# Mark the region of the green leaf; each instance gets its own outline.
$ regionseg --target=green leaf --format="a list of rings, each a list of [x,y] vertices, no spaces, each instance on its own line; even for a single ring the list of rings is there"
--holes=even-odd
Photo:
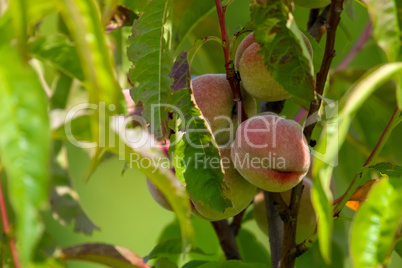
[[[402,238],[400,238],[396,243],[394,249],[397,254],[402,258]]]
[[[283,86],[285,90],[302,101],[307,107],[313,97],[313,91],[315,83],[313,65],[308,51],[303,39],[302,34],[298,28],[294,19],[287,6],[282,1],[268,0],[263,4],[257,3],[260,1],[251,1],[250,7],[251,17],[254,24],[255,41],[261,45],[261,49],[260,53],[263,55],[263,59],[270,73],[279,84]]]
[[[382,180],[374,185],[368,196],[367,201],[362,204],[357,213],[353,222],[351,234],[350,249],[354,264],[356,268],[362,267],[367,268],[372,267],[387,266],[390,255],[392,253],[394,237],[402,217],[402,182],[401,178],[391,178]]]
[[[34,247],[40,235],[42,226],[37,213],[38,208],[47,200],[48,180],[48,163],[50,143],[50,135],[46,97],[36,74],[30,66],[24,63],[14,48],[6,46],[0,46],[0,58],[5,62],[12,63],[12,68],[8,65],[0,64],[0,128],[2,132],[0,136],[0,157],[6,171],[8,179],[10,201],[16,214],[17,224],[16,230],[17,242],[17,248],[24,268],[28,264]]]
[[[313,204],[318,216],[318,234],[321,253],[324,259],[328,262],[330,261],[331,241],[332,228],[333,224],[332,211],[332,194],[330,188],[330,182],[333,168],[337,163],[339,149],[343,145],[353,118],[356,112],[373,92],[382,84],[393,77],[397,73],[402,71],[402,63],[390,63],[375,67],[362,76],[346,93],[340,101],[339,105],[340,113],[337,118],[333,118],[326,123],[322,135],[322,140],[317,145],[315,151],[311,152],[315,155],[313,170],[313,177],[316,178],[312,192],[312,196]],[[329,104],[327,113],[332,114],[336,113],[336,109],[332,108]],[[321,156],[316,153],[325,152]]]
[[[258,242],[255,235],[246,229],[241,228],[236,239],[239,248],[239,252],[244,262],[253,263],[271,264],[271,260],[270,256],[262,244]]]
[[[245,263],[241,261],[233,260],[228,260],[230,261],[218,262],[211,262],[198,266],[198,268],[267,268],[271,266],[257,263]]]
[[[185,189],[178,180],[171,170],[171,166],[170,161],[159,148],[155,148],[154,139],[150,134],[139,128],[133,129],[125,129],[127,122],[123,116],[113,117],[111,126],[116,126],[113,130],[116,134],[115,140],[118,141],[118,145],[108,148],[120,157],[120,159],[124,159],[133,167],[144,173],[161,191],[168,201],[176,215],[180,224],[183,252],[187,252],[194,238],[194,231],[190,219],[191,213],[188,195]],[[137,141],[138,143],[129,141]]]
[[[61,167],[59,163],[55,162],[52,169],[52,179],[55,185],[54,185],[51,193],[51,197],[50,201],[51,205],[52,216],[62,224],[62,225],[74,223],[74,231],[83,233],[88,235],[92,234],[94,230],[99,230],[99,227],[94,224],[80,206],[80,202],[78,193],[71,187],[70,183],[70,179],[68,174],[66,170]]]
[[[38,37],[30,41],[29,44],[32,53],[34,57],[42,61],[51,65],[55,68],[72,78],[75,78],[81,81],[85,79],[78,54],[74,45],[67,37],[60,35],[53,35],[55,36]]]
[[[214,1],[200,1],[192,0],[190,1],[185,1],[186,3],[184,8],[180,6],[175,6],[175,11],[178,11],[179,14],[174,16],[173,22],[176,30],[175,39],[175,48],[179,48],[182,42],[186,39],[189,34],[205,17],[211,13],[216,10]]]
[[[370,0],[366,0],[367,9],[372,21],[373,29],[373,35],[376,40],[378,44],[385,52],[389,61],[392,62],[397,61],[400,53],[401,41],[401,30],[399,27],[397,12],[397,4],[395,3],[400,0],[388,0],[382,1]]]
[[[402,177],[402,167],[397,165],[394,165],[390,163],[386,162],[381,162],[383,163],[378,163],[374,165],[369,167],[377,170],[381,173],[390,177]]]
[[[178,266],[174,263],[168,259],[166,258],[162,258],[158,260],[155,265],[155,268],[177,268]]]
[[[171,5],[169,0],[157,0],[153,1],[149,1],[141,17],[134,22],[131,35],[128,41],[127,55],[133,66],[129,71],[129,77],[134,86],[131,91],[132,99],[136,102],[142,101],[144,106],[143,117],[150,123],[151,131],[157,138],[163,136],[161,124],[166,121],[167,114],[163,106],[159,105],[166,103],[167,97],[170,92],[171,81],[169,74],[173,61],[171,46],[171,23],[167,23],[169,19]]]
[[[115,107],[119,107],[118,102],[119,97],[123,98],[120,88],[114,76],[113,62],[105,38],[104,30],[102,27],[99,8],[96,2],[91,0],[53,0],[61,14],[75,43],[85,78],[84,84],[89,94],[89,99],[90,103],[97,105],[91,117],[91,129],[93,136],[99,138],[98,146],[104,146],[105,141],[109,141],[108,132],[109,116],[116,113]]]
[[[306,252],[302,255],[296,259],[295,267],[300,268],[322,267],[333,268],[344,268],[345,257],[341,247],[333,240],[332,245],[333,250],[332,253],[331,264],[329,265],[326,264],[321,255],[319,250],[318,243],[314,243],[312,247]]]
[[[223,190],[226,185],[223,181],[223,174],[221,168],[214,167],[208,161],[212,159],[220,159],[219,151],[216,144],[203,119],[200,112],[191,99],[189,61],[191,64],[193,50],[191,54],[184,52],[178,56],[171,72],[171,77],[174,78],[173,88],[174,92],[169,98],[169,102],[174,108],[175,118],[176,126],[170,126],[175,130],[175,134],[170,137],[171,144],[168,152],[173,155],[173,162],[178,178],[184,183],[186,183],[186,188],[193,202],[201,202],[212,209],[219,211],[223,211],[227,208],[232,206],[231,201],[223,196]],[[201,45],[194,46],[195,49]]]
[[[61,258],[71,260],[80,260],[98,263],[112,267],[127,268],[150,268],[151,266],[147,265],[138,255],[134,253],[130,250],[124,247],[106,244],[94,243],[92,244],[86,244],[69,247],[63,249],[61,254]]]
[[[159,242],[147,257],[144,258],[147,260],[156,259],[167,255],[176,254],[180,254],[182,253],[182,249],[181,238],[168,238],[170,239],[166,239]],[[190,252],[188,253],[197,253],[203,255],[208,255],[200,249],[198,248],[191,248]]]

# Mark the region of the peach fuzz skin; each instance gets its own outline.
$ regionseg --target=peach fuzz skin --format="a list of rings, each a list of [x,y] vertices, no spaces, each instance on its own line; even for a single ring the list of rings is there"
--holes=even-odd
[[[235,128],[237,127],[236,115],[232,113],[235,104],[234,99],[230,85],[226,78],[226,74],[206,74],[197,77],[192,80],[192,91],[194,100],[204,117],[209,123],[212,132],[218,145],[226,146],[233,140]],[[254,116],[257,112],[257,108],[255,99],[245,93],[242,93],[244,107],[246,112],[249,117]]]
[[[300,206],[297,220],[296,235],[296,243],[300,243],[302,242],[314,233],[315,228],[316,224],[316,215],[312,204],[311,197],[311,189],[313,185],[312,181],[308,178],[304,178],[303,181],[304,189],[301,198]],[[260,229],[266,234],[268,234],[268,225],[266,213],[266,209],[264,197],[263,192],[259,192],[254,199],[254,217]],[[291,190],[287,190],[289,191],[282,192],[281,195],[286,204],[289,205],[290,201],[291,194]]]
[[[291,189],[301,181],[308,171],[310,164],[310,155],[308,146],[303,134],[301,126],[291,120],[287,120],[273,114],[263,114],[249,119],[242,123],[237,130],[236,134],[236,138],[232,145],[231,153],[231,157],[236,168],[242,176],[252,184],[264,190],[275,192],[282,192]]]
[[[265,101],[281,101],[292,96],[280,85],[276,82],[269,72],[263,60],[263,56],[258,53],[260,49],[260,45],[255,42],[254,33],[251,33],[243,39],[236,52],[235,59],[235,67],[240,72],[241,82],[245,90],[252,96]],[[306,36],[302,34],[304,40],[311,56],[312,56],[312,48]]]

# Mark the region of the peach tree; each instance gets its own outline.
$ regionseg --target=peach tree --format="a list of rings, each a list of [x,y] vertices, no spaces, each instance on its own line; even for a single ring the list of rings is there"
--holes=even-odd
[[[402,129],[400,125],[402,104],[402,3],[398,0],[203,0],[43,0],[39,1],[1,0],[0,5],[0,156],[1,267],[197,267],[201,268],[230,267],[400,267],[402,263]]]

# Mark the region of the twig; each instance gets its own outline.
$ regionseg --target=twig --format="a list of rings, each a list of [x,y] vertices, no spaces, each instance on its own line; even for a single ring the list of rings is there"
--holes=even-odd
[[[10,226],[8,218],[7,210],[3,192],[2,184],[1,179],[1,171],[0,174],[0,206],[3,229],[3,235],[9,239],[9,243],[10,249],[15,267],[18,268],[22,268],[21,264],[16,248],[16,246],[14,238],[10,236]]]
[[[333,0],[328,12],[330,12],[327,29],[326,46],[323,59],[320,70],[317,75],[316,87],[314,93],[315,97],[313,101],[311,102],[307,118],[309,120],[313,119],[312,123],[306,125],[303,131],[304,134],[308,143],[310,143],[312,133],[316,124],[317,113],[321,104],[321,99],[317,96],[322,95],[329,71],[335,52],[334,47],[337,27],[340,20],[340,15],[343,9],[343,0]],[[289,221],[284,222],[284,235],[282,252],[281,267],[293,267],[296,257],[296,241],[295,243],[296,235],[297,216],[303,189],[303,185],[302,182],[292,189],[291,198],[289,208],[291,217]]]
[[[225,16],[226,6],[222,7],[221,0],[215,0],[216,8],[218,15],[222,39],[222,45],[225,61],[226,77],[231,87],[237,111],[237,116],[240,123],[248,119],[242,102],[242,98],[240,88],[240,80],[234,68],[233,60],[231,60],[230,49],[230,45],[228,33],[226,25]],[[221,247],[224,252],[227,259],[241,259],[238,250],[235,237],[241,227],[241,222],[244,211],[234,218],[234,225],[230,226],[227,220],[212,222],[212,224],[219,239]]]
[[[307,29],[309,30],[314,24],[317,20],[319,16],[319,13],[320,9],[311,9],[309,15],[309,19],[307,25]]]
[[[271,255],[271,262],[273,268],[280,268],[281,252],[283,244],[283,223],[278,213],[273,204],[272,196],[273,194],[272,192],[264,191],[264,197],[266,209],[267,218],[268,222],[268,232],[269,240]]]
[[[332,61],[337,52],[334,49],[336,33],[337,27],[339,23],[341,13],[343,9],[343,0],[333,0],[330,9],[330,15],[328,23],[327,31],[326,45],[323,59],[320,70],[317,74],[317,78],[315,92],[315,99],[311,102],[308,117],[314,116],[312,124],[307,125],[304,129],[304,134],[308,142],[310,142],[311,136],[315,126],[316,122],[317,113],[321,104],[321,100],[317,95],[322,95]]]
[[[312,14],[310,12],[310,19],[308,23],[309,27],[308,26],[308,31],[313,38],[319,43],[321,39],[327,29],[327,22],[331,13],[331,5],[328,5],[323,11],[316,19],[313,24],[312,20],[311,22],[312,16],[311,18]]]
[[[281,267],[294,267],[296,256],[294,253],[296,245],[296,231],[297,219],[298,211],[300,206],[300,202],[304,186],[302,181],[297,186],[292,189],[291,199],[289,207],[290,213],[290,219],[284,222],[284,233],[283,242],[281,263]]]
[[[247,208],[246,208],[238,214],[233,217],[233,220],[231,224],[230,223],[230,228],[235,236],[237,236],[239,231],[241,227],[243,217]]]
[[[398,119],[399,115],[400,115],[401,111],[396,107],[388,123],[380,137],[376,145],[366,161],[363,166],[364,167],[370,165],[380,152],[392,131],[393,130],[393,126]],[[361,183],[362,174],[356,174],[353,179],[351,183],[345,193],[337,204],[334,209],[334,217],[338,217],[341,211],[347,202]]]
[[[230,55],[230,45],[228,33],[226,25],[225,16],[225,11],[222,5],[221,0],[215,0],[216,7],[218,15],[220,25],[222,40],[222,45],[224,54],[225,62],[225,66],[227,79],[231,87],[233,93],[234,99],[236,106],[239,123],[243,122],[243,121],[247,120],[247,115],[245,111],[244,107],[242,103],[242,98],[240,88],[240,81],[239,77],[235,71],[233,61]]]
[[[337,71],[345,69],[363,47],[369,38],[372,30],[372,23],[373,22],[369,21],[365,29],[361,35],[359,39],[354,46],[343,60],[336,69]]]
[[[241,259],[235,239],[235,237],[232,232],[230,228],[229,224],[227,220],[222,220],[220,221],[211,222],[211,223],[218,237],[222,250],[223,250],[227,260],[241,260]]]

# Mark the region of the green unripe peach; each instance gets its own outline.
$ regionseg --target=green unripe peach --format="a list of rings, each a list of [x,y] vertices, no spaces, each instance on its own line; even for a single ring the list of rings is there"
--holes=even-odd
[[[212,221],[216,221],[228,218],[236,215],[246,208],[250,204],[253,199],[257,190],[255,186],[247,182],[237,171],[234,167],[230,157],[230,147],[226,148],[221,148],[220,151],[221,157],[221,161],[223,168],[224,175],[223,180],[227,186],[223,188],[222,195],[227,199],[231,200],[233,206],[230,208],[228,208],[224,211],[217,211],[204,204],[201,202],[192,200],[192,204],[194,205],[195,211],[193,214],[202,216],[200,217]]]
[[[304,188],[301,198],[299,211],[297,219],[296,234],[296,243],[300,243],[302,242],[314,233],[315,228],[316,224],[316,215],[312,203],[311,198],[311,194],[312,182],[308,178],[304,178],[303,182]],[[265,202],[263,192],[259,192],[254,199],[254,217],[259,227],[264,233],[268,235],[268,226]],[[287,190],[289,191],[282,192],[281,195],[286,204],[289,205],[290,201],[291,194],[291,190]]]
[[[326,6],[330,4],[332,2],[329,0],[294,0],[295,5],[306,8],[313,9],[321,8]]]
[[[241,76],[241,82],[245,90],[252,96],[265,101],[280,101],[289,98],[291,95],[279,84],[274,79],[269,72],[263,60],[263,56],[259,53],[260,49],[260,45],[255,42],[254,33],[251,33],[243,39],[236,52],[235,61],[235,65]],[[307,37],[302,33],[301,33],[308,50],[312,58],[312,47]]]
[[[237,126],[236,114],[234,112],[234,106],[235,104],[233,94],[229,83],[226,78],[226,74],[207,74],[196,77],[192,81],[192,91],[194,100],[209,125],[218,145],[227,146],[233,139],[235,130]],[[242,93],[243,99],[243,103],[246,112],[249,117],[254,116],[257,111],[256,103],[255,99],[245,93]]]
[[[310,164],[310,155],[308,146],[301,127],[299,124],[292,120],[288,120],[271,113],[266,113],[250,118],[241,124],[236,131],[236,137],[232,145],[231,153],[231,157],[235,167],[244,178],[252,184],[264,190],[275,192],[282,192],[291,189],[303,179],[308,171]]]

